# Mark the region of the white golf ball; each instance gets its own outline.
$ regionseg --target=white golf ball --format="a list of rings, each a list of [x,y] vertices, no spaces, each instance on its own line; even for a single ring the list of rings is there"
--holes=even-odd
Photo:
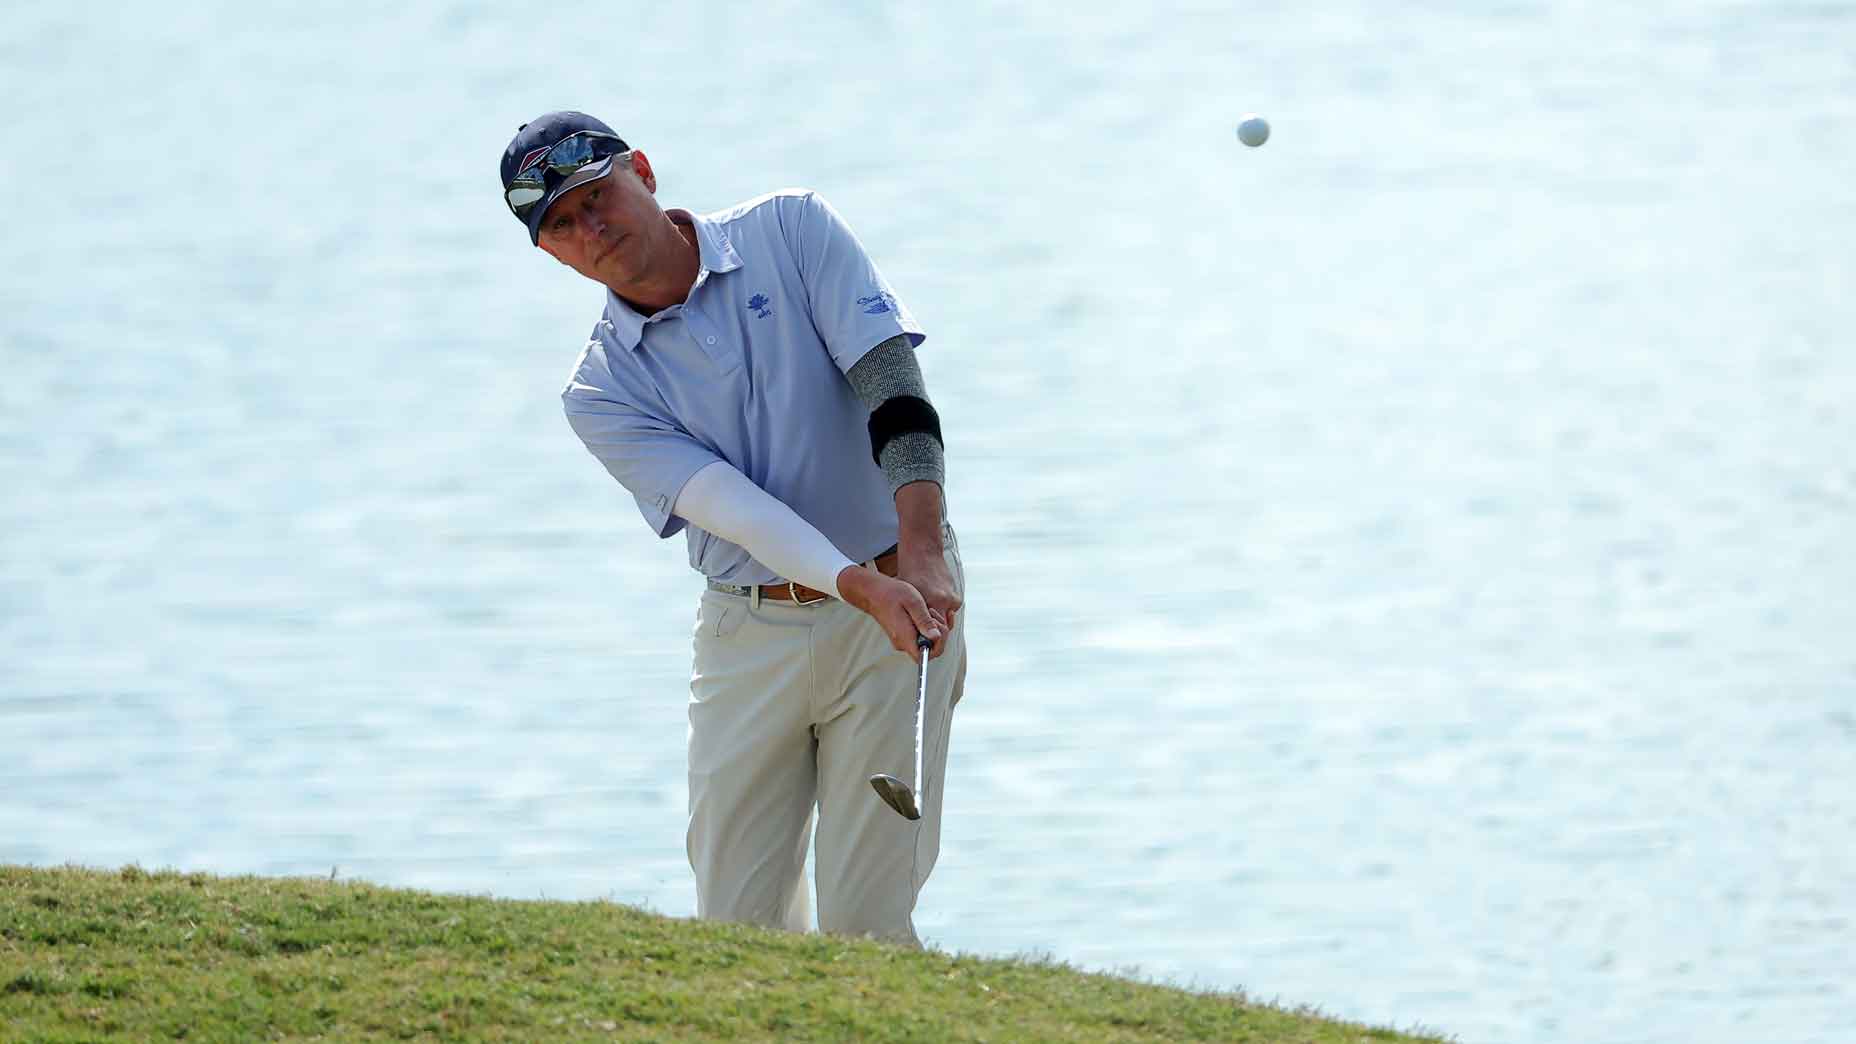
[[[1245,145],[1253,147],[1261,146],[1267,141],[1270,131],[1269,125],[1265,119],[1258,115],[1251,113],[1244,116],[1237,128],[1237,135]]]

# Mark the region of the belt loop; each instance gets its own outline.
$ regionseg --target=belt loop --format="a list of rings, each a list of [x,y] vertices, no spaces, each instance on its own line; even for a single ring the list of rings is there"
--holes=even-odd
[[[751,611],[757,612],[761,609],[762,591],[761,585],[753,585],[751,588],[750,601]]]

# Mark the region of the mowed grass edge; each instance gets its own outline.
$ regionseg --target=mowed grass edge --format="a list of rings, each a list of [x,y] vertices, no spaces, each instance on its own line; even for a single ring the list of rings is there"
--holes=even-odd
[[[1048,961],[960,956],[829,936],[794,934],[662,916],[611,902],[520,901],[449,895],[309,878],[218,877],[201,873],[0,866],[0,1033],[6,1041],[60,1042],[121,1040],[790,1041],[1214,1041],[1324,1044],[1441,1039],[1352,1024],[1249,1000],[1240,994],[1196,992],[1079,971]]]

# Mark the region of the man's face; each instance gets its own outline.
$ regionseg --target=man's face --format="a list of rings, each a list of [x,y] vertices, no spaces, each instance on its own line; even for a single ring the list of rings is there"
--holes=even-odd
[[[605,178],[577,187],[555,201],[544,215],[538,240],[539,247],[586,277],[620,291],[641,281],[669,258],[660,254],[684,245],[654,197],[655,180],[645,155],[637,150],[613,159],[613,168]]]

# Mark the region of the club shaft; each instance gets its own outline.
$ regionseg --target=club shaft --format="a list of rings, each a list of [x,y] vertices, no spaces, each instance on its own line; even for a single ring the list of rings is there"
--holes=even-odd
[[[923,761],[925,706],[928,653],[928,648],[924,647],[919,650],[920,658],[918,689],[914,710],[914,770],[913,781],[917,804],[920,809],[925,801],[925,780],[923,774]]]

